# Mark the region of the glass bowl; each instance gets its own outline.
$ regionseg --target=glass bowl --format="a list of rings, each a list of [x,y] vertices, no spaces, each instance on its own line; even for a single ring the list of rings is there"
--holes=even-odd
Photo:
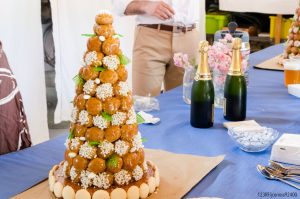
[[[278,138],[279,132],[276,130],[271,128],[263,127],[257,127],[253,128],[241,127],[237,127],[229,128],[228,133],[233,141],[238,145],[241,150],[248,152],[260,152],[266,150],[269,146],[273,144],[274,141]]]

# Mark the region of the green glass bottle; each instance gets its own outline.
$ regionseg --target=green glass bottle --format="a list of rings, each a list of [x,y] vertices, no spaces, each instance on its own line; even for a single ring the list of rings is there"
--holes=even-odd
[[[210,71],[208,65],[208,51],[209,45],[207,41],[201,41],[199,47],[200,56],[199,63],[196,74],[194,80],[191,93],[191,103],[190,118],[190,122],[193,127],[200,128],[208,128],[213,126],[214,120],[214,88]]]
[[[224,89],[224,119],[231,121],[241,121],[245,120],[246,116],[247,88],[245,78],[242,71],[241,64],[241,46],[242,42],[240,38],[234,38],[232,42],[233,47],[232,62],[228,73],[226,79]]]

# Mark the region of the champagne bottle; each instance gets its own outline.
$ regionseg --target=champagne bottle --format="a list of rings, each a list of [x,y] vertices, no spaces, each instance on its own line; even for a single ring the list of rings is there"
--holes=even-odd
[[[207,41],[201,41],[199,45],[199,49],[200,55],[199,63],[192,87],[191,98],[190,122],[193,127],[200,128],[208,128],[213,126],[214,118],[214,87],[212,81],[212,79],[208,65],[208,49],[209,45]]]
[[[232,42],[233,46],[232,62],[228,73],[226,78],[224,90],[224,119],[231,121],[240,121],[245,120],[246,116],[246,110],[247,90],[245,78],[242,71],[241,64],[241,45],[242,43],[240,38],[234,38]]]

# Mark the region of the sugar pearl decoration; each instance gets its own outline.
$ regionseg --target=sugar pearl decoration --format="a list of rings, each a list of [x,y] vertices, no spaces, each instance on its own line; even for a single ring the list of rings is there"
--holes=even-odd
[[[132,172],[133,177],[135,180],[136,181],[140,180],[141,179],[142,179],[144,173],[143,172],[142,168],[141,167],[137,165],[133,171]]]
[[[73,150],[78,149],[76,148],[80,145],[80,141],[78,137],[74,138],[71,140],[71,142],[70,149]]]
[[[86,64],[87,65],[91,65],[96,62],[98,61],[97,52],[95,51],[90,51],[92,52],[88,52],[85,56],[84,60]]]
[[[78,173],[77,173],[75,168],[72,166],[70,170],[70,177],[72,181],[75,180],[75,179],[78,175]]]
[[[128,185],[131,179],[131,177],[128,171],[123,169],[122,170],[114,174],[115,180],[119,185]]]
[[[126,113],[122,112],[118,112],[113,115],[112,116],[112,125],[114,125],[118,126],[123,124],[126,118]]]
[[[130,91],[130,89],[127,83],[127,82],[120,81],[118,85],[119,85],[120,89],[119,91],[120,95],[125,96],[127,96]]]
[[[66,171],[68,166],[68,162],[66,161],[64,161],[63,168],[63,173],[66,177]]]
[[[86,82],[83,87],[83,92],[84,90],[85,94],[91,94],[93,91],[95,87],[95,83],[94,80],[90,80],[86,81]]]
[[[81,182],[81,186],[86,189],[87,188],[92,185],[92,178],[90,176],[91,172],[83,170],[83,172],[82,170],[80,176]]]
[[[121,140],[118,140],[115,144],[115,151],[118,155],[122,156],[126,154],[129,148],[130,147],[126,144],[127,143]]]
[[[100,173],[100,174],[95,176],[93,179],[93,185],[99,188],[108,189],[110,186],[110,184],[108,176],[106,172],[102,172],[104,173]]]
[[[140,150],[138,149],[144,148],[144,146],[142,142],[142,138],[140,132],[138,132],[138,134],[133,137],[132,144],[132,149],[131,147],[130,152],[134,152]]]
[[[104,84],[103,84],[97,87],[96,90],[96,95],[99,99],[104,100],[109,97],[112,97],[113,95],[113,88],[111,84],[110,83],[106,83]]]
[[[101,154],[105,157],[109,154],[114,150],[114,145],[111,143],[105,140],[106,141],[104,141],[99,145],[100,151],[101,149]]]
[[[128,121],[127,119],[126,124],[130,124],[128,125],[132,124],[136,124],[137,123],[137,119],[135,111],[133,108],[131,108],[128,113]]]
[[[88,114],[89,115],[87,111],[86,110],[82,110],[79,114],[79,117],[78,122],[82,125],[84,125],[88,124],[89,120]]]
[[[71,114],[71,119],[69,120],[73,123],[76,123],[78,114],[78,110],[77,107],[73,107]]]
[[[102,130],[103,130],[108,127],[108,122],[104,117],[100,116],[96,116],[94,117],[93,118],[93,124]]]
[[[91,146],[86,142],[85,144],[81,145],[79,152],[79,155],[83,157],[88,159],[92,159],[94,157],[95,153],[95,148]]]
[[[117,69],[119,64],[120,64],[120,62],[119,58],[115,55],[108,55],[110,56],[105,56],[102,61],[103,61],[103,63],[107,68],[111,70],[115,70]]]

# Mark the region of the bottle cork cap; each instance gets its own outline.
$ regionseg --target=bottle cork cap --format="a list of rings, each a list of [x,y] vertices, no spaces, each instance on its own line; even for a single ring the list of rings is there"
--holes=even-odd
[[[200,41],[199,44],[199,52],[207,52],[209,48],[209,44],[208,41],[202,40],[204,41]]]

